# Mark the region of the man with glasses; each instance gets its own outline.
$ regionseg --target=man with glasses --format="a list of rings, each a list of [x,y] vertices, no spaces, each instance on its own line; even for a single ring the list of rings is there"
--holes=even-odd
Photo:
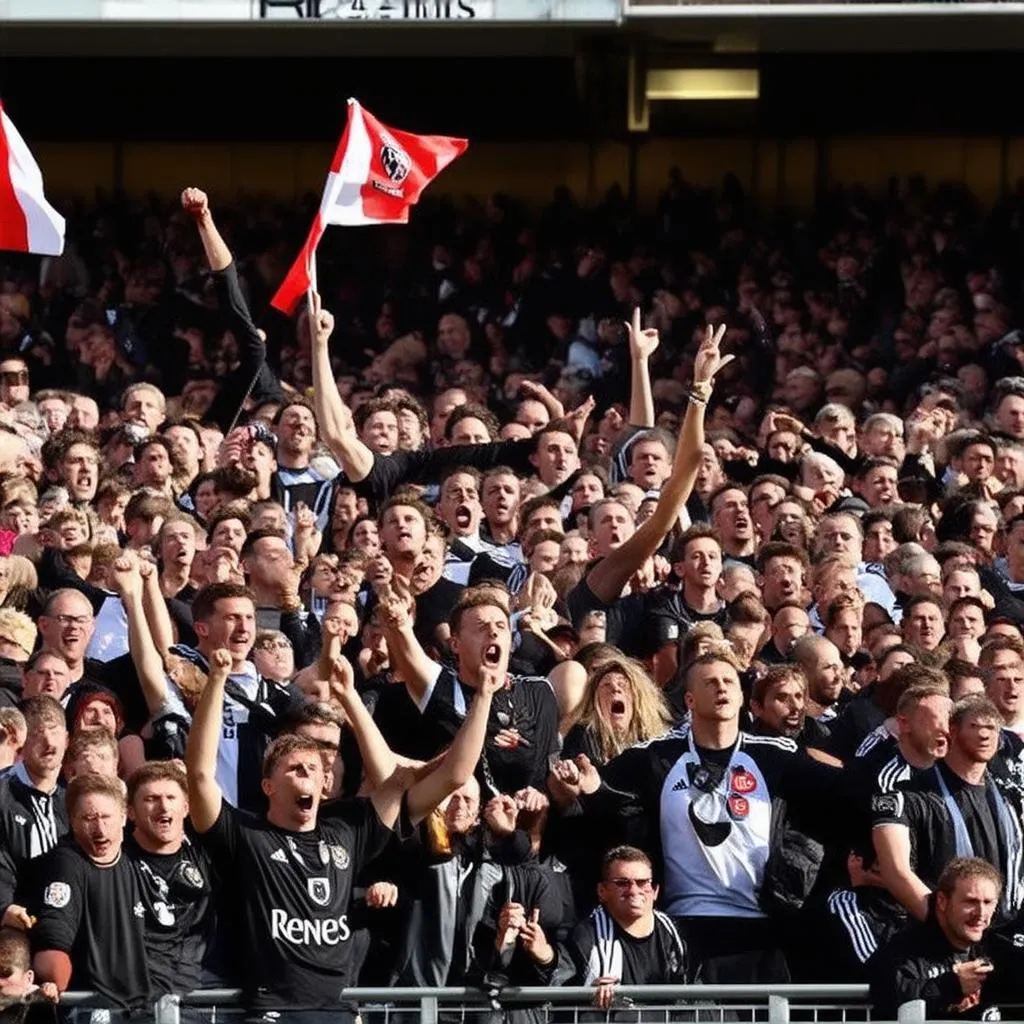
[[[95,661],[85,655],[97,627],[92,604],[84,593],[76,589],[66,588],[53,592],[46,601],[38,622],[42,650],[57,655],[67,666],[67,686],[60,699],[68,702],[81,690],[96,686],[112,690],[121,702],[129,729],[138,729],[148,720],[149,714],[130,655],[126,654],[105,662]]]
[[[266,679],[283,684],[291,680],[295,673],[295,657],[292,643],[280,630],[262,630],[257,635],[251,658],[257,669]]]
[[[686,982],[687,955],[685,945],[672,919],[665,913],[654,909],[660,890],[653,880],[651,859],[640,848],[620,846],[609,851],[603,859],[601,877],[597,887],[599,906],[574,928],[560,954],[554,974],[555,983],[596,987],[594,1005],[606,1010],[612,1005],[617,985],[682,984]]]

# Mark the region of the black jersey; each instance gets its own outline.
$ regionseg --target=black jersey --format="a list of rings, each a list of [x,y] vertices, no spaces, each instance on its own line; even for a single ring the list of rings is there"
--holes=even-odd
[[[351,983],[352,942],[348,914],[353,880],[363,866],[381,851],[393,832],[381,823],[370,800],[355,800],[333,809],[330,820],[322,819],[311,832],[295,832],[275,827],[264,819],[240,812],[224,800],[218,820],[201,838],[221,876],[232,880],[242,898],[238,902],[242,916],[236,932],[247,967],[243,983],[247,1005],[298,1008],[336,1006],[342,989]]]
[[[92,861],[68,838],[43,858],[39,866],[40,889],[30,906],[38,920],[29,933],[34,952],[53,950],[68,954],[72,965],[71,987],[76,990],[96,991],[110,1007],[136,1010],[151,1009],[153,994],[145,947],[146,905],[132,861],[122,853],[115,863],[101,867]]]
[[[494,695],[488,721],[487,742],[481,762],[480,781],[492,794],[513,793],[528,786],[544,789],[552,758],[557,757],[560,747],[558,731],[559,710],[552,688],[546,678],[508,675],[508,684]],[[420,703],[420,708],[434,735],[434,755],[449,744],[462,724],[473,698],[474,690],[461,682],[452,670],[437,665],[437,674]],[[521,744],[511,750],[493,745],[493,738],[500,730],[515,729],[521,738]]]
[[[923,882],[934,890],[945,866],[957,856],[977,856],[998,867],[1005,881],[1002,903],[1004,916],[1015,916],[1024,904],[1024,879],[1021,874],[1024,851],[1021,830],[1019,795],[1015,789],[1003,790],[988,772],[982,784],[974,786],[959,777],[942,762],[938,762],[913,789],[875,796],[872,805],[874,827],[896,825],[908,829],[911,848],[911,865]]]
[[[215,917],[212,898],[211,867],[203,849],[186,837],[177,853],[159,854],[146,851],[131,837],[125,843],[125,854],[137,874],[140,899],[144,908],[143,920],[146,952],[152,990],[157,995],[187,992],[200,988],[203,963],[212,940]]]
[[[44,793],[34,787],[23,764],[20,763],[0,777],[0,912],[16,900],[16,894],[27,892],[35,888],[29,867],[30,862],[51,850],[69,830],[64,799],[64,789],[60,786],[51,794]]]

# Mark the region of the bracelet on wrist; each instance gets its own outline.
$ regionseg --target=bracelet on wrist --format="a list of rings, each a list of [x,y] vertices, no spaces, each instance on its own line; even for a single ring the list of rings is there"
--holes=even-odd
[[[692,392],[687,392],[687,399],[688,403],[702,407],[707,407],[707,400],[698,396]]]

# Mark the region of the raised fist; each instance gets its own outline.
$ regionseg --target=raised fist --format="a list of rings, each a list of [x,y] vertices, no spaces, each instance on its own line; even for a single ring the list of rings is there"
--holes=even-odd
[[[184,190],[181,197],[182,208],[196,218],[206,215],[209,209],[208,198],[205,192],[197,188],[189,187]]]

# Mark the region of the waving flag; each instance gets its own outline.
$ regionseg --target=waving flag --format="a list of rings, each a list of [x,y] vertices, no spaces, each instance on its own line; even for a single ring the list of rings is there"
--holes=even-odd
[[[271,303],[277,309],[290,315],[314,280],[314,254],[327,225],[351,226],[384,223],[407,223],[410,207],[417,202],[426,186],[468,147],[467,140],[438,136],[420,136],[386,127],[353,99],[349,99],[347,122],[328,175],[319,211],[299,256]]]
[[[0,103],[0,249],[44,255],[57,256],[63,252],[65,221],[45,198],[41,171],[20,134]]]

